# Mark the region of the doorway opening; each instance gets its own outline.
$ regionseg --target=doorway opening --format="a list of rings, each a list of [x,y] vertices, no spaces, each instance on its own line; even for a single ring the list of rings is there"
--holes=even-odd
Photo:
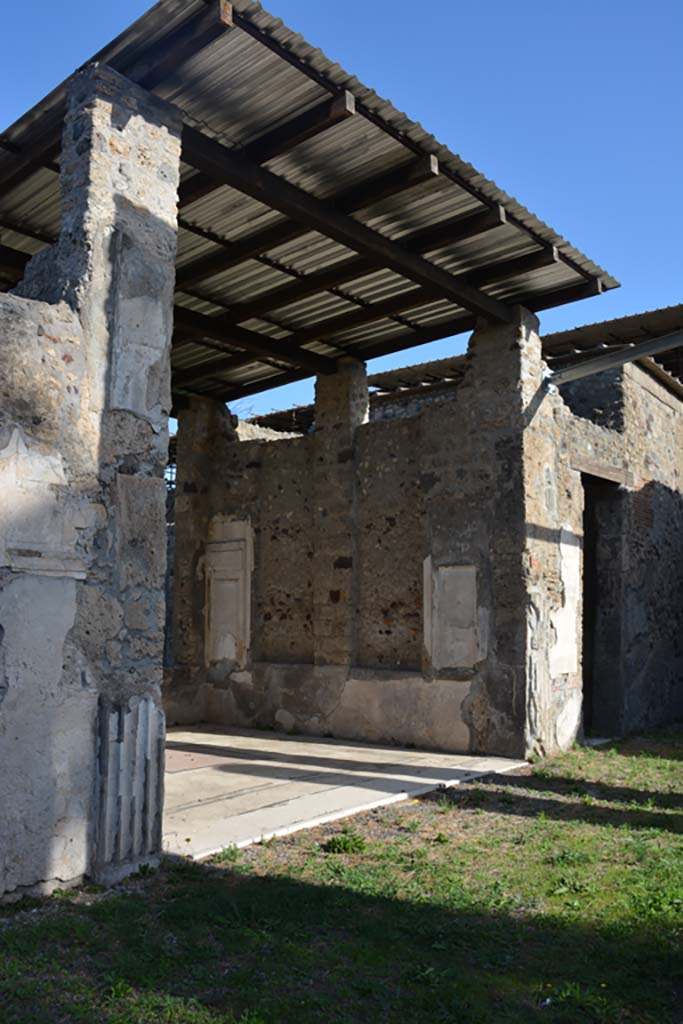
[[[622,728],[624,696],[621,651],[622,617],[622,559],[623,515],[622,492],[619,484],[587,474],[582,474],[584,498],[583,633],[583,717],[584,733],[587,738],[610,738],[621,734]]]

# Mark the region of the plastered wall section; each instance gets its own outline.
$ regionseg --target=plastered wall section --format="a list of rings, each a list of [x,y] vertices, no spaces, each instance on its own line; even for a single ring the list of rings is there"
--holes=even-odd
[[[94,795],[97,692],[81,675],[78,655],[71,644],[77,621],[79,587],[85,577],[98,517],[103,513],[92,500],[77,444],[85,363],[82,329],[77,318],[65,305],[53,306],[3,295],[0,299],[0,568],[0,877],[0,894],[48,880],[69,880],[86,873]]]

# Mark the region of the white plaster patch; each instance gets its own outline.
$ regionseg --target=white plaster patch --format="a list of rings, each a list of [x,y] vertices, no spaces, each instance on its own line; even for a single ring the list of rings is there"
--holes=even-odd
[[[253,545],[251,528],[249,522],[234,522],[218,516],[211,524],[206,559],[206,602],[205,659],[208,666],[227,661],[240,668],[246,667],[249,657],[251,626],[251,575],[253,563]]]
[[[450,668],[472,668],[485,656],[484,651],[488,629],[488,616],[479,614],[477,592],[477,570],[475,566],[445,566],[434,569],[430,557],[425,562],[425,646],[431,657],[432,665],[438,670]]]
[[[575,741],[580,729],[582,709],[582,695],[581,691],[575,691],[570,696],[561,712],[557,715],[555,729],[556,746],[561,750],[569,749]]]
[[[562,528],[560,540],[560,572],[563,591],[563,605],[551,614],[551,623],[555,632],[555,642],[550,651],[549,660],[549,670],[552,678],[577,672],[579,667],[579,624],[581,581],[581,552],[577,536],[568,528]]]
[[[165,354],[168,340],[163,308],[157,297],[137,296],[128,299],[119,298],[117,312],[117,328],[112,347],[114,355],[110,389],[111,408],[129,411],[154,423],[159,418],[161,410],[157,407],[153,409],[148,409],[148,389],[151,375],[155,366]]]
[[[471,692],[471,682],[446,679],[425,681],[421,676],[405,676],[374,672],[364,679],[354,674],[346,683],[339,703],[325,720],[326,729],[336,735],[357,738],[370,742],[393,742],[464,753],[470,749],[470,730],[464,720],[463,706]]]
[[[0,564],[8,566],[14,570],[50,576],[67,576],[81,579],[85,578],[85,565],[75,556],[77,530],[85,525],[84,515],[73,509],[66,514],[60,500],[60,490],[66,489],[67,481],[61,456],[47,454],[28,447],[19,429],[15,429],[6,448],[0,452],[0,521],[6,526],[0,537]]]
[[[88,869],[89,844],[95,763],[95,723],[98,694],[84,688],[64,689],[62,682],[65,643],[76,619],[76,583],[70,579],[51,579],[25,575],[18,577],[0,593],[0,620],[4,629],[5,668],[9,684],[0,719],[0,893],[57,879],[67,882],[80,878]]]
[[[296,720],[291,713],[283,709],[279,709],[275,715],[275,719],[278,725],[287,732],[290,732],[294,730],[296,726]]]

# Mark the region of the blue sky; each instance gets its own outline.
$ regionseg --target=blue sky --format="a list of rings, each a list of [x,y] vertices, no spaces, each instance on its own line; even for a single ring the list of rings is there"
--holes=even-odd
[[[405,0],[368,0],[358,5],[331,3],[327,0],[268,0],[268,9],[424,126],[622,282],[622,288],[608,295],[541,314],[545,332],[683,302],[683,205],[681,195],[683,152],[683,5],[680,0],[495,0],[477,5],[448,0],[419,4]],[[116,4],[78,0],[8,4],[0,40],[0,126],[5,127],[150,6],[143,0],[121,0]],[[371,363],[373,370],[436,358],[464,350],[463,335]],[[311,400],[311,381],[247,400],[240,411],[264,411]]]

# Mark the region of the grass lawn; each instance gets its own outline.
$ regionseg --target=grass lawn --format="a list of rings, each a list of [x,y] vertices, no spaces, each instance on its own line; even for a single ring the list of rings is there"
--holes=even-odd
[[[132,881],[111,894],[87,890],[0,909],[0,1021],[5,1024],[301,1024],[310,1022],[520,1024],[529,1022],[683,1024],[683,730],[676,729],[597,750],[577,750],[524,771],[361,816],[344,825],[331,826],[243,851],[227,850],[209,866],[169,862],[160,873]]]

